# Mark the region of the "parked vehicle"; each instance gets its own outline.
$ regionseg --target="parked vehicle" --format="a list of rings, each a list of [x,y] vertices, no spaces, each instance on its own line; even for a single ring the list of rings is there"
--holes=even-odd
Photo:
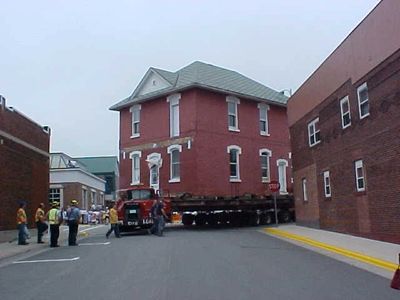
[[[168,221],[172,221],[172,215],[178,213],[182,216],[182,223],[187,226],[195,225],[200,226],[208,225],[213,226],[221,225],[240,226],[255,226],[263,224],[269,224],[275,222],[274,203],[272,196],[264,196],[247,194],[242,196],[230,196],[226,197],[210,196],[193,196],[187,193],[185,193],[178,197],[171,197],[168,195],[164,195],[164,201],[166,214],[170,217]],[[156,197],[155,191],[151,188],[141,187],[133,187],[122,192],[122,197],[116,201],[121,232],[147,228],[151,227],[153,222],[150,215],[150,211]],[[278,221],[282,223],[289,222],[295,218],[293,197],[289,195],[277,196],[277,205]]]

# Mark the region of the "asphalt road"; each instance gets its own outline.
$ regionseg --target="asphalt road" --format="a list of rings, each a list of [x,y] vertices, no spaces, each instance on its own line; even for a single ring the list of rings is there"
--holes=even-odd
[[[17,260],[13,263],[0,268],[0,299],[49,299],[53,300],[72,299],[153,299],[157,300],[222,299],[368,299],[400,299],[400,292],[389,288],[389,280],[347,264],[269,236],[259,232],[256,228],[191,230],[177,229],[167,231],[164,237],[141,235],[129,235],[119,239],[112,237],[108,241],[104,236],[106,227],[91,230],[88,238],[80,242],[80,246],[55,248],[31,257]],[[38,261],[62,259],[64,261]]]

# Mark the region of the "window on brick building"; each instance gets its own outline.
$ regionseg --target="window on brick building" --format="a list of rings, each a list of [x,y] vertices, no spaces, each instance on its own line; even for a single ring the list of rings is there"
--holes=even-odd
[[[182,150],[182,146],[180,145],[172,145],[167,148],[167,153],[170,154],[170,178],[169,182],[171,183],[176,182],[180,182],[180,154]]]
[[[259,112],[259,119],[260,135],[265,135],[265,136],[269,135],[268,113],[269,108],[270,107],[266,104],[260,103],[258,104]]]
[[[261,174],[262,182],[269,182],[270,180],[270,157],[272,156],[272,152],[268,149],[260,149],[259,153],[261,162]]]
[[[233,131],[239,131],[238,120],[238,104],[240,104],[240,100],[238,98],[231,96],[227,96],[226,99],[228,106],[228,130]]]
[[[350,126],[351,124],[351,117],[350,110],[349,97],[347,96],[340,100],[341,114],[342,128],[344,129]]]
[[[308,124],[309,143],[310,148],[311,147],[317,144],[321,141],[320,138],[319,122],[319,118],[316,118]]]
[[[130,111],[132,114],[132,129],[131,138],[139,137],[140,135],[140,117],[141,105],[135,105],[131,107]]]
[[[180,135],[180,129],[179,108],[179,103],[181,96],[181,94],[173,94],[167,98],[167,102],[171,103],[170,104],[170,137],[175,137]]]
[[[61,193],[59,188],[51,188],[50,190],[49,188],[49,192],[48,199],[50,203],[51,203],[55,201],[60,203],[61,197]]]
[[[365,190],[365,174],[363,166],[363,161],[361,160],[359,160],[355,162],[356,188],[358,192],[366,191]]]
[[[368,116],[369,116],[369,100],[367,83],[365,83],[358,87],[357,91],[359,108],[359,113],[360,119],[362,119]]]
[[[330,177],[330,173],[329,171],[325,171],[323,174],[324,180],[324,191],[325,197],[331,197],[331,192]]]
[[[134,151],[130,153],[130,158],[132,161],[132,174],[131,185],[135,185],[140,183],[140,165],[141,151]]]
[[[303,178],[302,181],[302,189],[303,197],[303,201],[308,201],[307,192],[307,182],[306,178]]]
[[[240,182],[239,160],[239,155],[241,154],[241,150],[240,146],[232,145],[227,147],[227,151],[229,155],[230,178],[231,183],[232,182]]]

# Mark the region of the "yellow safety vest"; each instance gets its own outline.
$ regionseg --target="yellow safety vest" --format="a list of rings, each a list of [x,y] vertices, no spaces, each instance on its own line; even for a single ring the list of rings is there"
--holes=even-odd
[[[57,224],[59,223],[58,216],[59,212],[58,209],[54,208],[52,208],[49,212],[48,216],[49,220],[49,224],[52,225]]]

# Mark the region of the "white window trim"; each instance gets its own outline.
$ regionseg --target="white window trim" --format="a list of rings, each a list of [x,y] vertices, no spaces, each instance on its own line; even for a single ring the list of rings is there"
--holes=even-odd
[[[268,169],[267,168],[268,173],[267,176],[269,177],[261,177],[261,179],[262,183],[266,183],[270,182],[271,179],[270,174],[270,160],[272,156],[272,151],[266,148],[264,148],[259,150],[259,153],[260,159],[263,153],[268,153],[268,157],[267,161]]]
[[[263,103],[259,103],[257,107],[258,107],[259,111],[260,112],[262,108],[265,108],[266,112],[265,120],[266,124],[266,131],[264,131],[260,130],[260,135],[265,136],[270,136],[269,129],[268,111],[270,110],[270,106],[267,104]],[[259,121],[262,121],[260,117]]]
[[[289,165],[287,160],[283,159],[278,159],[277,161],[278,173],[278,177],[279,175],[279,169],[280,165],[282,165],[286,168],[283,169],[284,173],[284,176],[285,180],[284,184],[279,184],[281,185],[280,190],[280,194],[288,194],[287,189],[287,172],[286,170],[288,166]],[[278,181],[280,181],[279,179]]]
[[[229,179],[230,182],[241,182],[240,175],[240,156],[242,153],[242,148],[236,145],[231,145],[227,147],[227,153],[230,154],[230,151],[233,150],[237,150],[237,176],[234,177],[230,176]],[[229,163],[230,165],[230,161],[229,159]],[[229,171],[230,173],[230,168]]]
[[[365,171],[363,166],[363,162],[362,160],[358,160],[356,161],[355,162],[355,172],[356,186],[357,192],[361,192],[365,191],[366,184],[365,175]],[[358,178],[357,169],[360,168],[362,169],[362,175],[364,176]],[[363,188],[359,188],[358,184],[358,180],[361,179],[362,177],[363,182]]]
[[[177,94],[173,94],[167,97],[167,101],[170,105],[169,109],[170,113],[170,117],[169,121],[170,125],[170,137],[176,137],[180,135],[180,112],[179,103],[181,98],[181,94],[179,93],[175,93]],[[173,112],[172,107],[174,106],[178,106],[178,117],[176,123],[177,121],[177,131],[174,135],[174,123],[173,125],[174,120],[173,116]]]
[[[168,148],[167,146],[167,152],[170,156],[170,176],[169,183],[179,183],[180,181],[180,177],[174,178],[172,178],[172,151],[174,150],[178,150],[181,154],[182,150],[182,145],[176,144],[172,145],[171,144]],[[180,162],[179,163],[180,165]]]
[[[318,123],[319,123],[319,117],[317,117],[309,123],[308,124],[308,136],[309,146],[312,147],[320,143],[321,141],[321,139],[317,141],[312,144],[311,143],[310,127],[314,126],[314,135],[315,137],[317,133],[321,131],[320,130],[316,131],[315,128],[315,124]]]
[[[129,185],[136,185],[140,184],[140,171],[141,173],[140,164],[140,159],[142,156],[142,152],[140,151],[134,151],[129,154],[129,157],[132,161],[132,165],[131,167],[132,171],[131,184]],[[138,156],[139,158],[139,166],[138,173],[139,171],[138,181],[135,181],[134,178],[134,159],[135,156]]]
[[[330,173],[329,171],[325,171],[323,174],[324,184],[324,193],[326,198],[332,197],[331,196],[332,190],[331,188]],[[326,179],[328,178],[329,180],[329,185],[326,184]],[[329,188],[329,193],[326,192],[327,188],[328,186]]]
[[[235,115],[236,125],[235,127],[229,125],[229,104],[228,107],[228,129],[229,131],[240,132],[239,126],[238,109],[238,104],[240,104],[240,99],[234,96],[227,96],[226,98],[226,102],[229,103],[234,103],[235,105]]]
[[[359,113],[360,120],[364,118],[369,116],[370,114],[368,110],[368,113],[362,116],[361,113],[361,105],[365,103],[365,102],[369,102],[369,98],[367,82],[365,82],[357,88],[358,103]],[[360,93],[363,89],[367,89],[367,96],[368,94],[367,100],[366,100],[361,103],[360,100]]]
[[[340,100],[341,118],[342,125],[342,129],[344,129],[351,126],[351,112],[349,99],[348,95]],[[349,109],[348,111],[350,122],[349,124],[345,125],[344,122],[344,118],[343,103],[344,103],[347,102],[347,105]]]
[[[307,180],[306,178],[302,178],[302,187],[303,197],[303,201],[307,202],[308,201],[307,190]]]
[[[132,121],[131,126],[131,137],[129,138],[136,138],[140,137],[140,128],[138,133],[134,133],[134,123],[137,123],[135,119],[134,121],[134,113],[135,111],[139,111],[139,115],[140,115],[141,107],[141,105],[139,104],[135,105],[133,105],[130,109]],[[138,123],[140,124],[140,116]]]

